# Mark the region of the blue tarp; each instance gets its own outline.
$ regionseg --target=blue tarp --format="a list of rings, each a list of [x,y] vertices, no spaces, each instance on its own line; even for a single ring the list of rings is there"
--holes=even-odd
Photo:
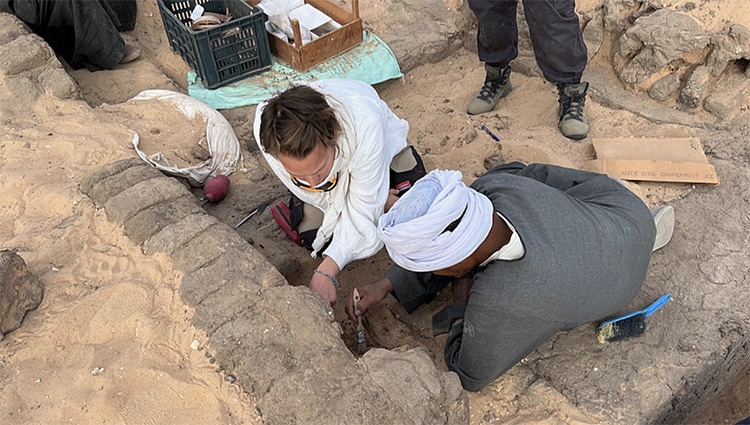
[[[296,71],[285,64],[274,59],[270,70],[254,76],[210,90],[203,85],[198,75],[192,69],[188,74],[188,92],[190,96],[201,101],[215,109],[228,109],[257,104],[285,89],[293,82],[301,80],[307,81],[328,78],[347,78],[360,80],[370,84],[375,84],[403,76],[395,56],[388,46],[379,38],[366,30],[363,34],[363,43],[305,72]]]

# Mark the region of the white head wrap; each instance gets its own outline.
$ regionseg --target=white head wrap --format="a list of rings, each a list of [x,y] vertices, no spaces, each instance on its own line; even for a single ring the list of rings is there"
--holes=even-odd
[[[435,271],[454,266],[470,256],[486,238],[492,226],[494,207],[488,198],[463,184],[461,172],[446,170],[433,170],[415,183],[413,187],[400,198],[387,213],[381,216],[378,225],[378,233],[394,262],[408,270],[418,272]],[[452,231],[444,231],[446,227],[460,217],[462,217],[457,227]]]

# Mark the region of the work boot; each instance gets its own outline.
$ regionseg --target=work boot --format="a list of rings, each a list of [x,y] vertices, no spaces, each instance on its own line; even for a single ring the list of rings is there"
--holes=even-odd
[[[580,140],[587,137],[589,130],[589,126],[585,116],[584,109],[588,83],[586,82],[575,84],[569,84],[557,83],[559,95],[559,108],[558,112],[559,122],[559,128],[562,134],[569,139]]]
[[[485,81],[479,92],[470,102],[467,109],[468,114],[475,115],[485,113],[493,110],[500,99],[506,96],[511,92],[512,88],[509,78],[511,69],[509,65],[503,68],[494,67],[485,63],[486,76]]]

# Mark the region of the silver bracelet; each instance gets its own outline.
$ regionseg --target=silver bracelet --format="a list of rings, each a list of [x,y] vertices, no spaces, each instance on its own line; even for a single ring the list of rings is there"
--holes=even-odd
[[[333,276],[320,270],[316,269],[315,268],[314,272],[322,275],[330,279],[332,282],[336,287],[340,287],[340,284],[338,280]]]

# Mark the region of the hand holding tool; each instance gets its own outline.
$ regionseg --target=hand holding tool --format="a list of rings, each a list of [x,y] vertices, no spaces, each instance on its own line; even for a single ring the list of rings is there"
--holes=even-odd
[[[238,229],[238,228],[252,217],[257,214],[261,214],[265,209],[268,205],[266,203],[262,203],[254,209],[234,226],[234,229]]]
[[[644,333],[646,327],[645,318],[650,316],[670,300],[671,296],[668,292],[653,303],[644,309],[636,311],[602,322],[598,328],[597,337],[598,341],[603,344],[624,339]]]
[[[358,315],[357,326],[357,352],[360,356],[364,354],[367,350],[365,333],[363,324],[362,323],[362,317]],[[353,306],[356,311],[358,304],[361,299],[358,290],[355,288],[353,291]]]

